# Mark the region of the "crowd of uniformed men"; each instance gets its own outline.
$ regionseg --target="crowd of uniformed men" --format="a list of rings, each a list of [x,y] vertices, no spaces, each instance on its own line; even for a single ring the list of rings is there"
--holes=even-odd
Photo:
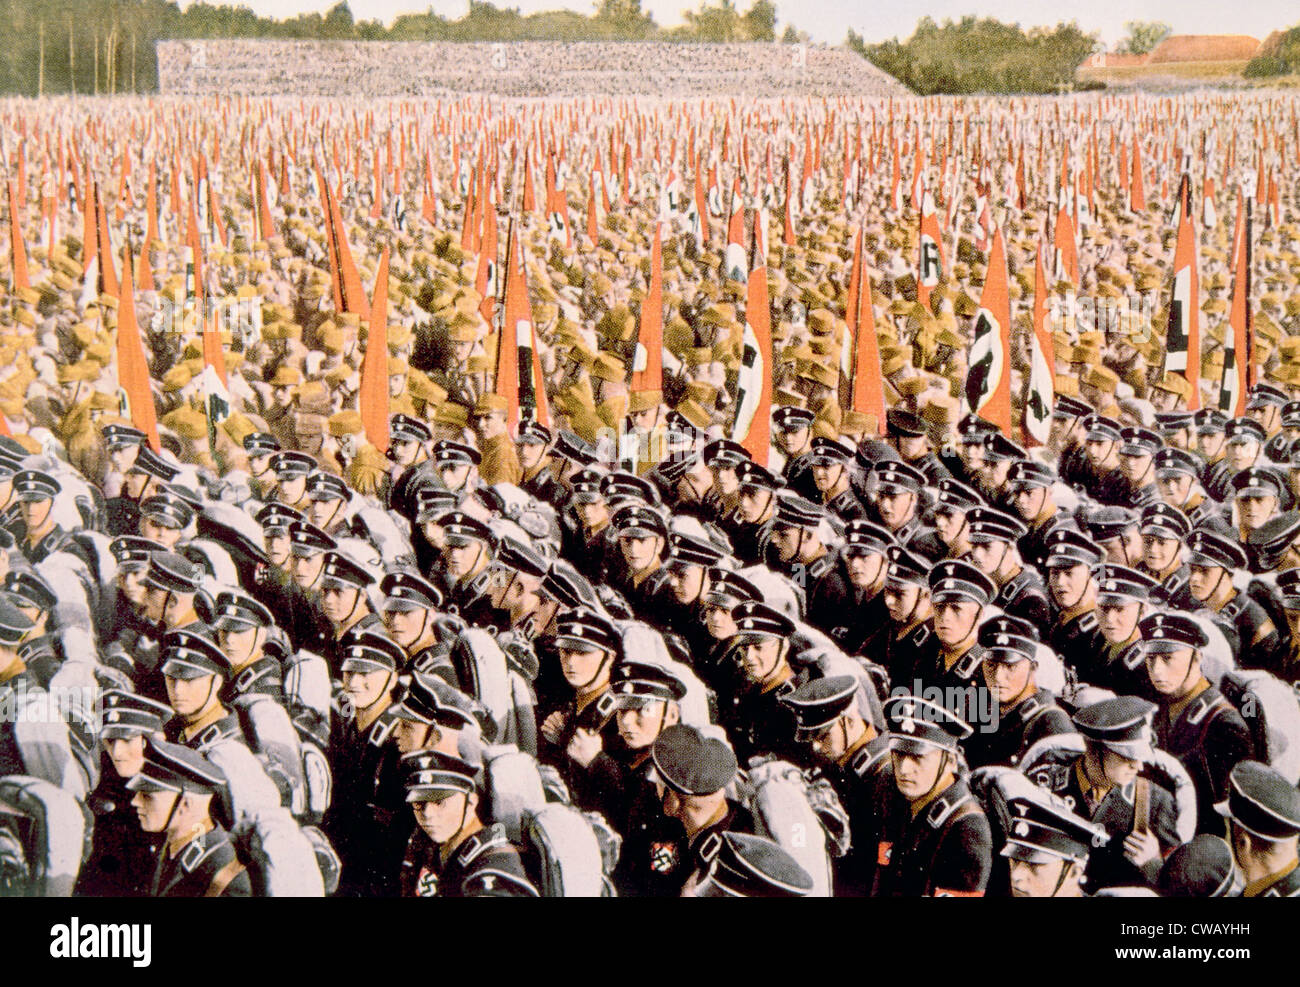
[[[221,825],[224,777],[204,750],[227,740],[268,748],[243,710],[270,696],[332,768],[332,798],[318,820],[337,857],[339,894],[538,894],[534,865],[485,809],[483,761],[507,741],[555,771],[569,800],[623,838],[607,882],[621,894],[679,895],[685,888],[749,894],[807,894],[813,879],[737,791],[737,772],[772,755],[829,780],[848,831],[828,853],[837,894],[1076,894],[1121,886],[1181,894],[1294,894],[1300,791],[1265,761],[1268,738],[1249,721],[1267,710],[1225,698],[1221,680],[1256,669],[1288,685],[1296,681],[1300,522],[1286,468],[1269,459],[1300,407],[1261,384],[1244,419],[1170,411],[1155,430],[1119,427],[1075,398],[1061,397],[1054,412],[1055,465],[1043,465],[973,415],[961,422],[956,456],[932,453],[919,417],[891,410],[886,440],[811,437],[812,413],[787,405],[773,415],[784,468],[764,469],[726,438],[708,442],[680,415],[668,421],[679,454],[640,475],[603,466],[579,437],[526,422],[518,437],[521,483],[483,483],[479,449],[442,439],[416,418],[395,414],[392,480],[370,506],[311,458],[258,431],[244,437],[250,467],[238,502],[212,498],[210,483],[232,482],[154,453],[130,425],[103,427],[115,497],[90,498],[67,465],[0,440],[8,566],[0,608],[4,689],[28,693],[57,681],[80,614],[100,633],[101,730],[67,743],[100,745],[92,848],[76,884],[87,894],[250,894],[254,885]],[[23,737],[10,726],[3,773],[36,772]],[[402,534],[389,564],[369,536],[383,517]],[[85,578],[106,566],[87,530],[102,531],[116,575],[102,588]],[[325,706],[309,701],[312,662],[334,689]],[[505,706],[490,690],[494,670],[510,683]],[[70,529],[53,520],[72,496]],[[490,397],[474,413],[498,413]]]
[[[284,168],[281,236],[210,244],[208,292],[256,305],[258,320],[225,340],[231,413],[208,426],[203,349],[150,322],[162,299],[183,300],[179,275],[139,298],[161,416],[161,449],[129,421],[108,377],[119,298],[78,298],[80,238],[32,251],[38,286],[9,294],[1,320],[0,407],[16,435],[0,437],[0,707],[29,709],[78,687],[94,693],[93,716],[3,718],[0,746],[0,873],[10,891],[47,881],[60,827],[85,835],[84,853],[58,889],[93,895],[215,896],[271,893],[303,837],[321,874],[303,887],[347,896],[537,895],[581,887],[625,895],[1056,896],[1118,894],[1291,896],[1300,892],[1300,712],[1300,376],[1295,371],[1294,228],[1270,232],[1256,384],[1243,417],[1189,410],[1194,385],[1160,370],[1160,341],[1125,324],[1056,339],[1057,394],[1047,446],[1028,450],[957,403],[984,265],[968,240],[927,307],[916,305],[908,223],[869,225],[866,245],[888,303],[881,329],[887,420],[840,408],[837,392],[849,253],[847,225],[814,207],[772,278],[777,343],[771,457],[761,465],[730,435],[746,294],[686,232],[665,228],[664,390],[629,390],[642,286],[645,229],[614,210],[587,252],[529,237],[530,286],[553,425],[525,419],[490,386],[494,334],[482,318],[472,258],[447,234],[402,214],[368,218],[365,188],[344,182],[352,237],[395,243],[388,451],[369,445],[356,400],[365,319],[331,311],[330,274],[309,168]],[[1114,189],[1101,189],[1103,227],[1085,226],[1085,289],[1157,291],[1162,217],[1124,218]],[[1222,316],[1224,283],[1209,278],[1208,316]],[[861,194],[885,202],[888,188],[869,175]],[[1007,226],[1033,230],[1030,214],[1010,210]],[[248,202],[225,218],[247,225]]]

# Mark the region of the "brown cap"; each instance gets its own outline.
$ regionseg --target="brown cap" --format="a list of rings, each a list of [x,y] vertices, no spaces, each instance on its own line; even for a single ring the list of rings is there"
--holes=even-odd
[[[847,410],[843,412],[840,424],[841,434],[875,434],[879,427],[877,416],[871,413],[852,410]]]
[[[182,365],[174,366],[164,374],[162,381],[164,391],[169,393],[178,391],[190,383],[194,376],[188,368]],[[76,369],[75,365],[68,370]],[[92,378],[80,378],[84,379],[94,379]]]
[[[193,440],[207,438],[207,419],[205,415],[187,405],[176,409],[163,417],[161,424],[173,431],[184,439]]]
[[[1170,392],[1185,399],[1190,399],[1192,392],[1192,385],[1186,378],[1179,374],[1167,371],[1164,376],[1153,384],[1154,388]]]
[[[506,396],[487,392],[479,397],[473,410],[473,417],[486,417],[495,413],[508,414],[509,406]]]
[[[1078,397],[1079,393],[1078,380],[1074,377],[1068,377],[1059,375],[1054,378],[1054,392],[1056,396],[1065,396]]]
[[[441,425],[464,426],[468,424],[469,410],[462,405],[452,402],[445,402],[438,407],[434,417],[434,422]]]
[[[828,309],[818,308],[809,312],[807,316],[807,324],[810,331],[816,334],[823,335],[833,333],[835,326],[835,320],[833,315]]]
[[[1116,391],[1119,381],[1118,376],[1109,368],[1101,366],[1091,366],[1082,375],[1083,382],[1100,390],[1105,393],[1112,394]]]
[[[650,390],[638,390],[630,393],[628,405],[628,412],[632,414],[650,410],[663,403],[663,394],[661,390],[654,389]]]
[[[351,434],[360,434],[364,429],[360,413],[352,409],[344,409],[330,416],[328,420],[328,431],[331,436],[340,437]]]
[[[602,380],[613,382],[623,382],[626,377],[626,369],[622,360],[611,354],[602,352],[596,356],[592,369],[592,375]]]

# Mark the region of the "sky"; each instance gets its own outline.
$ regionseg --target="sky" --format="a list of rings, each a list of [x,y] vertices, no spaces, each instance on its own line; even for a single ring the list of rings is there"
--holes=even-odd
[[[1098,31],[1109,48],[1125,36],[1124,23],[1135,19],[1169,23],[1177,34],[1249,34],[1262,40],[1271,30],[1294,26],[1300,19],[1295,0],[1251,0],[1243,4],[1192,0],[1061,0],[1048,6],[1039,0],[929,0],[919,5],[904,3],[878,4],[863,0],[776,0],[779,32],[790,21],[818,42],[841,43],[850,27],[871,42],[910,36],[919,17],[927,15],[939,22],[973,13],[1028,27],[1074,20],[1087,32]],[[430,6],[443,17],[458,18],[468,11],[468,0],[348,0],[357,20],[379,19],[388,25],[399,14],[425,11]],[[243,3],[262,15],[280,18],[314,10],[324,12],[338,0],[223,0],[235,4]],[[683,9],[698,9],[699,0],[642,0],[642,6],[663,27],[680,25]],[[593,0],[493,0],[500,7],[517,7],[524,13],[566,8],[589,14],[594,8]],[[734,0],[743,12],[751,0]]]

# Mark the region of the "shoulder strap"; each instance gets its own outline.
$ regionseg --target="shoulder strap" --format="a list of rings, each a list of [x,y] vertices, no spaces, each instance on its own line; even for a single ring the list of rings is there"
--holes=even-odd
[[[1041,717],[1055,707],[1050,703],[1040,702],[1036,697],[1032,696],[1026,700],[1026,704],[1033,703],[1032,707],[1027,710],[1027,714],[1021,724],[1022,730],[1026,731]]]
[[[1151,792],[1151,783],[1149,779],[1139,776],[1135,782],[1134,807],[1134,825],[1131,833],[1137,834],[1149,832]]]
[[[1201,698],[1196,701],[1197,707],[1188,711],[1187,722],[1191,725],[1199,728],[1199,732],[1196,749],[1201,750],[1207,735],[1211,726],[1225,708],[1232,708],[1224,696],[1220,695],[1208,702]]]
[[[934,843],[934,849],[926,873],[932,874],[943,846],[950,830],[957,821],[980,810],[979,806],[972,795],[968,793],[953,810],[947,813],[940,826],[938,836]]]
[[[245,870],[244,866],[236,857],[217,871],[205,892],[203,897],[220,897],[232,881]]]
[[[1245,601],[1242,593],[1236,593],[1222,608],[1220,613],[1230,621],[1234,621],[1241,615],[1245,608]]]

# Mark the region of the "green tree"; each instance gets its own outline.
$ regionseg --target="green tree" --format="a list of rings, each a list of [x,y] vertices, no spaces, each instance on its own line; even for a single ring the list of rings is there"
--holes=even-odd
[[[699,11],[685,11],[684,16],[686,31],[688,40],[703,42],[728,42],[737,40],[740,32],[740,15],[731,0],[723,0],[719,6],[711,6],[702,1]]]
[[[1282,33],[1275,45],[1271,45],[1267,51],[1259,54],[1248,63],[1244,71],[1244,76],[1252,78],[1261,78],[1291,74],[1300,74],[1300,24]]]
[[[321,37],[328,39],[352,39],[356,34],[354,18],[347,1],[343,0],[328,10],[323,20],[321,31]]]
[[[651,15],[643,11],[640,0],[598,0],[593,25],[605,36],[628,40],[648,38],[656,33],[657,27]]]
[[[777,16],[776,6],[768,0],[757,0],[750,9],[741,19],[742,30],[745,38],[751,41],[770,42],[775,41],[775,28]]]
[[[1119,52],[1138,55],[1145,54],[1151,51],[1173,33],[1171,25],[1159,22],[1131,21],[1125,23],[1126,38],[1119,46]]]
[[[1054,28],[1035,28],[1026,33],[1016,25],[1004,24],[993,19],[968,16],[957,22],[946,21],[940,26],[927,16],[919,21],[911,38],[904,42],[893,39],[877,45],[868,45],[852,31],[845,44],[920,94],[953,93],[1055,93],[1061,84],[1072,82],[1076,66],[1100,45],[1096,36],[1083,33],[1075,24],[1061,24]]]

